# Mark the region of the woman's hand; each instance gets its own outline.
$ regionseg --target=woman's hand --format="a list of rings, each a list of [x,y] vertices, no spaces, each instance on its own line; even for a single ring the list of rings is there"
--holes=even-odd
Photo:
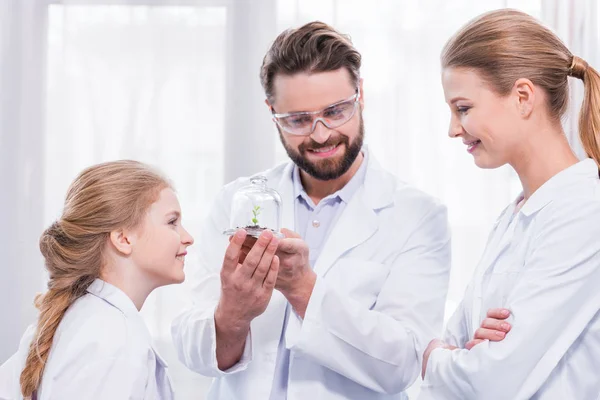
[[[423,356],[422,371],[422,377],[424,380],[427,366],[428,360],[432,351],[438,348],[442,348],[452,350],[457,349],[457,347],[450,345],[446,343],[440,339],[433,339],[429,344],[426,349]]]

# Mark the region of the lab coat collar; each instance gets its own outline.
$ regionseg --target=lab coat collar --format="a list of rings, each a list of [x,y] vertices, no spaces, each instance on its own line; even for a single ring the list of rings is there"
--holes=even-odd
[[[134,303],[122,290],[111,284],[100,279],[95,279],[95,281],[88,287],[87,292],[102,299],[119,310],[128,317],[141,317]]]
[[[365,159],[367,163],[363,185],[356,192],[350,200],[326,240],[324,250],[316,261],[314,269],[317,274],[324,276],[341,256],[345,253],[368,240],[379,229],[379,222],[377,216],[377,211],[393,204],[394,191],[397,185],[393,176],[383,170],[372,155],[368,153],[368,149],[364,146],[363,151],[368,155]]]
[[[394,201],[393,197],[396,186],[395,181],[395,177],[384,170],[374,156],[370,154],[367,160],[367,169],[365,174],[363,198],[366,204],[373,210],[377,210],[385,208],[391,205]],[[368,151],[367,146],[364,146],[364,152]]]
[[[395,186],[393,181],[394,177],[383,169],[375,158],[370,152],[368,146],[364,145],[362,150],[365,156],[366,168],[363,186],[354,193],[353,197],[361,196],[362,200],[367,207],[372,210],[377,210],[385,208],[393,203],[393,193]],[[284,200],[282,215],[282,227],[295,230],[294,206],[288,206],[293,203],[287,200],[295,199],[294,192],[294,181],[293,177],[295,164],[291,162],[285,167],[280,181],[276,187]],[[349,203],[353,201],[350,198]]]
[[[359,168],[346,185],[334,193],[328,196],[323,200],[337,197],[342,201],[347,204],[356,192],[363,184],[368,164],[369,153],[365,147],[361,151],[364,158]],[[294,199],[301,197],[311,206],[313,201],[309,201],[309,197],[304,188],[301,180],[299,167],[294,166],[292,174],[293,177]]]
[[[530,196],[519,212],[527,216],[529,216],[539,211],[547,205],[554,199],[568,195],[568,187],[578,182],[592,178],[598,179],[598,167],[594,160],[588,158],[577,163],[569,167],[555,175],[547,181]]]
[[[159,353],[154,345],[151,335],[140,313],[133,302],[122,290],[111,284],[100,279],[97,279],[88,287],[87,292],[105,301],[122,312],[129,321],[136,327],[139,334],[146,338],[156,357],[158,363],[167,369],[168,365],[164,359]]]

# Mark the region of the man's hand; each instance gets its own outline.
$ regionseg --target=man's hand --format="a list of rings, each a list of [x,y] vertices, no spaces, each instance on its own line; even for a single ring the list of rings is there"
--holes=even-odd
[[[280,242],[277,253],[280,261],[280,269],[275,288],[287,297],[294,296],[307,291],[309,295],[312,290],[316,276],[311,267],[309,259],[309,248],[305,241],[301,239],[300,235],[288,229],[282,229],[282,233],[286,236]]]
[[[280,231],[284,234],[285,238],[280,241],[276,254],[279,259],[279,271],[275,288],[281,292],[291,304],[298,315],[303,318],[316,281],[316,275],[310,266],[308,245],[301,239],[300,235],[290,230],[284,228]],[[256,243],[256,239],[252,237],[247,237],[242,246],[241,253],[241,259],[244,259],[254,247]]]
[[[239,261],[241,250],[247,235],[244,230],[238,230],[231,239],[225,255],[221,271],[221,296],[217,310],[218,314],[225,316],[230,320],[239,322],[243,324],[248,324],[256,317],[264,312],[269,302],[276,281],[280,263],[276,253],[279,241],[270,231],[264,231],[241,263]]]
[[[279,268],[279,258],[275,255],[279,242],[270,231],[266,231],[261,234],[256,243],[244,258],[243,263],[239,262],[243,244],[247,235],[244,230],[238,230],[231,239],[225,255],[221,271],[221,296],[214,315],[217,340],[217,347],[216,352],[219,369],[225,370],[236,364],[241,358],[252,320],[264,312],[268,305],[276,282]]]
[[[478,344],[486,340],[497,342],[503,340],[511,329],[511,325],[505,321],[510,315],[510,311],[502,308],[489,309],[487,313],[487,318],[483,320],[480,328],[476,330],[473,339],[466,343],[465,348],[469,350]]]

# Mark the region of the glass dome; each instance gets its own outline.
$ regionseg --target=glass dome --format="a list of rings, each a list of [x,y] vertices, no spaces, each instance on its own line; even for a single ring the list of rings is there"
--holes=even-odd
[[[264,229],[269,229],[278,237],[284,237],[280,232],[281,225],[282,203],[279,193],[267,186],[267,178],[264,176],[256,176],[251,178],[250,184],[239,189],[234,195],[232,201],[232,206],[230,212],[230,227],[223,233],[227,235],[233,235],[237,229],[244,228],[250,236],[258,237]]]

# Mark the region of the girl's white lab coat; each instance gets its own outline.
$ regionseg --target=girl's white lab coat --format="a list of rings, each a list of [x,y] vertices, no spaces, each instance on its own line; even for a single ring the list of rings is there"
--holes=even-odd
[[[489,308],[504,307],[510,309],[512,329],[502,342],[485,342],[474,347],[471,351],[436,349],[431,354],[419,399],[453,399],[518,400],[522,399],[597,400],[600,394],[600,185],[597,167],[593,160],[587,159],[557,174],[536,191],[516,214],[514,203],[504,211],[492,232],[485,252],[461,304],[449,322],[445,339],[452,345],[463,347],[480,325]]]
[[[402,391],[416,379],[420,370],[422,352],[428,341],[441,330],[449,273],[450,242],[445,208],[425,194],[401,182],[385,171],[369,155],[364,184],[349,202],[333,228],[314,267],[317,279],[303,320],[290,311],[285,334],[286,346],[291,350],[287,400],[406,399]],[[221,191],[208,222],[203,227],[198,241],[202,261],[197,271],[187,271],[187,280],[194,285],[195,307],[181,315],[173,324],[173,337],[181,360],[192,370],[215,379],[208,398],[218,400],[266,400],[270,397],[287,300],[276,290],[265,312],[252,321],[244,355],[238,364],[224,372],[217,368],[214,313],[220,294],[220,270],[228,241],[221,233],[229,226],[229,213],[232,197],[236,189],[248,183],[248,179],[239,179]],[[267,171],[269,185],[279,191],[283,200],[283,227],[294,229],[293,163]]]
[[[88,293],[74,303],[67,311],[57,330],[52,347],[37,394],[37,400],[126,400],[169,400],[174,398],[166,364],[152,347],[150,334],[133,302],[122,291],[98,278],[88,289]],[[19,377],[24,365],[35,328],[31,326],[23,337],[18,352],[0,368],[0,399],[22,399],[19,384]]]

